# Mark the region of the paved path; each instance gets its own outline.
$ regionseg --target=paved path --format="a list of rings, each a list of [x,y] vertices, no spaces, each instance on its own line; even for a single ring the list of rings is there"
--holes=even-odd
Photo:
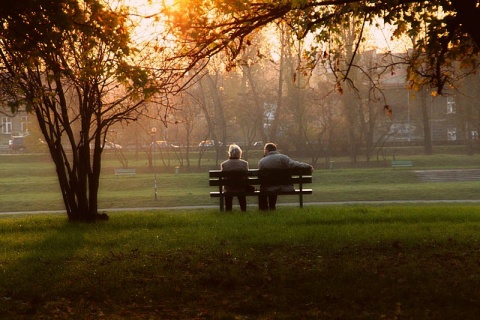
[[[480,199],[478,200],[399,200],[377,201],[354,201],[332,202],[305,202],[304,206],[337,205],[356,205],[365,204],[369,205],[398,204],[421,203],[433,204],[450,203],[476,204],[480,203]],[[106,212],[139,211],[150,211],[157,210],[157,211],[174,210],[209,209],[218,209],[218,205],[200,205],[198,206],[186,206],[164,207],[151,207],[129,208],[119,208],[99,209],[99,212]],[[30,211],[8,212],[0,212],[0,215],[12,215],[21,214],[25,215],[30,214],[66,214],[65,210],[46,210],[44,211]],[[298,203],[278,203],[277,206],[298,206]],[[248,206],[257,208],[257,204],[252,204]]]

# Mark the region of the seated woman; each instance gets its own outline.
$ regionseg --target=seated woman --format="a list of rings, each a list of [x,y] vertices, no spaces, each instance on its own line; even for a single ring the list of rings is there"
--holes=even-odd
[[[235,144],[229,145],[228,155],[229,153],[229,159],[221,163],[221,171],[228,171],[245,172],[246,175],[249,169],[248,162],[242,159],[241,160],[242,152],[240,147]],[[246,191],[248,187],[246,184],[240,184],[238,185],[229,185],[224,187],[225,194],[225,207],[226,211],[231,211],[233,203],[233,196],[228,195],[229,192],[239,192]],[[237,196],[240,205],[241,211],[246,211],[246,196]]]

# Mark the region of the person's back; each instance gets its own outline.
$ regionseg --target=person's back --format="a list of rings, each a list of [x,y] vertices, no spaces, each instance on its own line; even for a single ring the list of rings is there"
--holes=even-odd
[[[295,161],[285,155],[278,152],[277,147],[274,143],[267,143],[264,148],[264,157],[259,162],[258,167],[260,171],[276,170],[281,169],[308,168],[313,169],[311,165],[306,163]],[[259,196],[259,209],[264,210],[270,209],[272,210],[276,208],[277,195],[271,195],[269,196]],[[259,187],[261,191],[272,192],[277,192],[281,191],[286,192],[293,191],[295,187],[291,184],[286,185],[268,184],[263,184]]]
[[[229,159],[221,163],[221,171],[227,171],[234,172],[245,173],[245,179],[247,176],[249,167],[248,166],[248,162],[242,159],[241,160],[242,151],[239,146],[233,144],[229,146]],[[226,193],[225,198],[225,203],[226,211],[231,211],[233,203],[233,196],[228,195],[229,192],[241,192],[246,191],[247,185],[244,183],[237,183],[239,184],[228,185],[223,188]],[[239,203],[242,211],[246,211],[246,196],[238,196]]]
[[[248,162],[242,159],[231,158],[221,163],[221,171],[225,171],[244,172],[246,177],[248,170]],[[227,185],[229,186],[225,186],[224,190],[227,192],[239,192],[244,191],[245,186],[239,185]]]

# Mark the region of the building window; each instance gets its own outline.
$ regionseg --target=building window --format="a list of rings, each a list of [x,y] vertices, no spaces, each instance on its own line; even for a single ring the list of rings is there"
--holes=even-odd
[[[455,114],[456,112],[456,108],[455,101],[454,97],[447,97],[447,114]]]
[[[12,132],[12,118],[10,117],[2,117],[1,126],[2,130],[2,134],[11,134]]]
[[[450,141],[455,141],[457,140],[456,135],[456,128],[452,128],[447,130],[447,140]]]
[[[21,131],[24,135],[28,135],[28,116],[22,116],[21,119]]]

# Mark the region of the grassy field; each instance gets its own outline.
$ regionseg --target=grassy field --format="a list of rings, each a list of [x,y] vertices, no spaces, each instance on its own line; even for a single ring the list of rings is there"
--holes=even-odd
[[[0,219],[0,319],[11,319],[478,319],[480,312],[480,205],[383,205],[379,206],[311,206],[302,210],[289,207],[280,208],[274,213],[261,214],[257,212],[222,214],[212,209],[112,213],[110,221],[92,224],[72,224],[60,215],[28,215],[20,217],[4,217]]]
[[[476,168],[479,156],[441,155],[426,157],[412,155],[407,158],[414,161],[415,168],[396,170],[380,164],[360,168],[336,158],[334,171],[320,165],[314,174],[313,195],[305,197],[310,203],[302,210],[292,206],[280,207],[276,212],[258,213],[254,201],[246,214],[222,214],[215,209],[139,210],[110,211],[110,221],[91,224],[72,224],[62,214],[22,215],[4,214],[11,211],[63,210],[53,167],[46,155],[10,155],[0,157],[0,226],[0,319],[389,319],[478,319],[480,315],[480,204],[438,204],[316,205],[312,203],[336,201],[445,200],[477,200],[480,182],[424,183],[417,181],[413,169]],[[208,169],[216,166],[210,162],[196,172],[174,174],[172,168],[158,168],[157,175],[159,200],[154,201],[152,172],[141,159],[130,163],[139,173],[134,177],[115,177],[112,170],[120,164],[112,157],[107,156],[103,164],[100,197],[100,208],[121,208],[217,205],[218,200],[208,198]],[[286,197],[280,201],[287,202],[296,200]]]
[[[463,182],[447,182],[425,183],[417,180],[414,170],[422,169],[457,168],[476,168],[480,160],[480,155],[468,156],[460,154],[442,154],[427,157],[415,155],[407,156],[415,163],[413,168],[392,170],[385,162],[372,162],[370,167],[355,168],[345,159],[335,159],[334,171],[320,164],[314,173],[313,195],[305,197],[306,202],[365,201],[428,200],[477,200],[480,181]],[[211,189],[208,185],[208,169],[216,168],[211,156],[201,169],[196,169],[189,173],[185,168],[180,168],[180,172],[177,176],[173,167],[167,168],[159,162],[156,174],[158,189],[158,201],[154,201],[154,172],[146,167],[146,159],[130,157],[130,166],[137,168],[138,174],[134,177],[114,177],[114,168],[121,165],[112,154],[107,154],[103,163],[99,200],[99,209],[187,206],[204,205],[216,205],[219,199],[211,199],[208,194]],[[53,165],[47,155],[20,154],[0,156],[0,212],[58,210],[64,210]],[[295,202],[297,198],[281,197],[279,202]],[[255,207],[256,199],[248,198],[249,202]],[[251,159],[252,167],[256,167],[257,159]],[[404,160],[407,155],[399,158]]]

